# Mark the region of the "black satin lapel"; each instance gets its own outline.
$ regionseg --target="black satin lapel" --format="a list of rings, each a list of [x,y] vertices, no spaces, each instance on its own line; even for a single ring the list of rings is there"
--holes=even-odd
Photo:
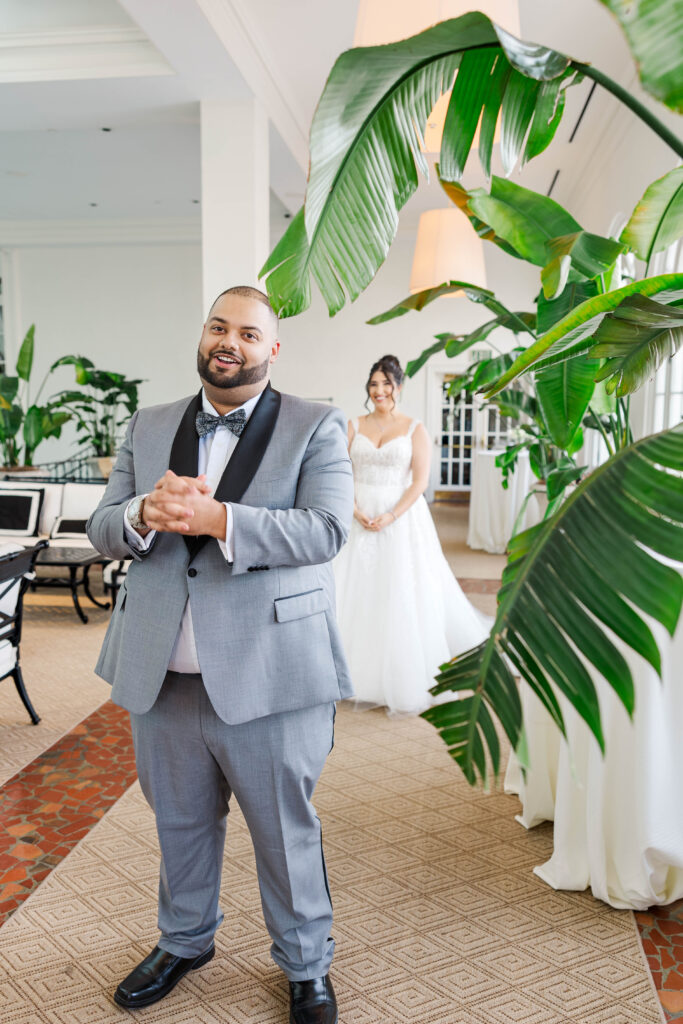
[[[267,385],[251,415],[228,463],[214,494],[214,498],[221,502],[239,502],[247,489],[257,471],[269,444],[279,413],[281,401],[281,394]],[[191,549],[193,557],[209,538],[203,536],[195,539],[195,543]]]
[[[169,467],[176,475],[196,477],[198,473],[198,449],[199,441],[195,422],[197,413],[202,407],[202,392],[200,391],[189,403],[178,427],[171,449]],[[193,537],[183,537],[191,556],[193,553],[197,538]]]

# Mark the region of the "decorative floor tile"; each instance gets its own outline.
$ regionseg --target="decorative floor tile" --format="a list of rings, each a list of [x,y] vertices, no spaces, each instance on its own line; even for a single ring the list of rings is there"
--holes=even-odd
[[[667,906],[650,908],[648,912],[636,912],[635,916],[639,929],[644,952],[647,958],[655,985],[668,1022],[683,1021],[683,899]]]
[[[0,923],[1,925],[103,816],[136,779],[134,754],[127,712],[108,701],[9,780],[0,790]]]

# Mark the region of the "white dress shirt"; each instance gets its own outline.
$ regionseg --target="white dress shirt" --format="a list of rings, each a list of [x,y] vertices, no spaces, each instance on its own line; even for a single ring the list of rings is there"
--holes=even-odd
[[[217,487],[239,439],[227,426],[219,426],[214,432],[199,438],[197,475],[205,474],[213,495]],[[199,674],[201,670],[197,655],[190,604],[188,598],[168,667],[171,672]],[[138,551],[148,550],[157,531],[151,531],[143,537],[131,526],[126,515],[124,515],[124,528],[127,540]],[[233,560],[233,517],[230,503],[225,503],[227,516],[225,540],[217,541],[224,556],[229,563]],[[239,407],[245,413],[247,422],[262,394],[258,394]],[[219,415],[208,399],[202,389],[202,403],[204,411],[210,415]]]

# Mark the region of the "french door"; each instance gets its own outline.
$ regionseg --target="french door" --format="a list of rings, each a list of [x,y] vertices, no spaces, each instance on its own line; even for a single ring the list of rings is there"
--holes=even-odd
[[[505,447],[508,432],[511,425],[508,418],[501,416],[497,407],[485,405],[478,396],[467,395],[464,391],[454,395],[449,394],[449,387],[454,375],[444,374],[441,379],[440,396],[440,433],[436,440],[436,445],[439,452],[434,483],[434,492],[470,492],[472,484],[472,469],[474,453],[477,448],[495,449]]]

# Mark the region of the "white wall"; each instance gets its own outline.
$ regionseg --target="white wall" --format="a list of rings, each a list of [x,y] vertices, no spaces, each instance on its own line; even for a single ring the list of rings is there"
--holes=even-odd
[[[20,338],[31,323],[36,323],[36,350],[31,391],[34,395],[47,369],[58,357],[71,353],[89,357],[98,367],[146,380],[140,389],[141,405],[170,401],[193,391],[196,387],[195,355],[202,322],[200,245],[194,244],[52,246],[15,248],[11,259],[14,336]],[[48,440],[38,449],[37,461],[63,458],[73,454],[74,431],[67,425],[60,440]],[[73,368],[58,369],[45,395],[74,383]],[[16,353],[7,352],[8,373],[13,370]]]

